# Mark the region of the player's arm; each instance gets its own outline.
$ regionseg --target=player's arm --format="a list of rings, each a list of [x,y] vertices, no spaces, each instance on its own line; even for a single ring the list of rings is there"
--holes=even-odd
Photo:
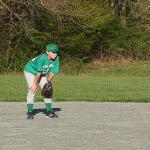
[[[48,76],[48,81],[52,81],[55,75],[55,73],[51,72],[50,72]]]
[[[33,91],[31,92],[36,92],[38,87],[38,84],[42,74],[42,70],[44,62],[44,58],[41,56],[42,57],[38,57],[37,64],[37,73],[35,77],[34,81],[30,89]]]
[[[38,84],[42,74],[41,72],[38,72],[36,76],[35,77],[34,81],[30,89],[33,91],[31,92],[36,92],[38,87]]]
[[[52,82],[51,82],[55,75],[55,73],[51,72],[49,72],[47,79],[48,81],[44,86],[42,90],[41,91],[41,95],[45,98],[52,98],[53,93]]]
[[[53,66],[50,71],[49,73],[48,80],[48,81],[52,81],[55,75],[59,73],[59,58],[58,56],[54,62],[53,61]]]

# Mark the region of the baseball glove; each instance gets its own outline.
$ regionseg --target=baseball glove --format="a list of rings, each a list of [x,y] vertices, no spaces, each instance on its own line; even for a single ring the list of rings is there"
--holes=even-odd
[[[52,98],[53,92],[53,90],[51,81],[48,81],[44,86],[42,90],[41,91],[41,95],[45,98]]]

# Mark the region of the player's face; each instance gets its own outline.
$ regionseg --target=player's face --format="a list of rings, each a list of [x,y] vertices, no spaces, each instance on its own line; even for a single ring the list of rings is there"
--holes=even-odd
[[[50,51],[49,54],[49,56],[51,59],[55,59],[57,57],[57,53],[54,53]]]

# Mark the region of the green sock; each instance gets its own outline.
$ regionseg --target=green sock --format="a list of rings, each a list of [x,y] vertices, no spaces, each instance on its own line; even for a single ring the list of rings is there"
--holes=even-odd
[[[27,108],[29,112],[32,112],[33,108],[33,104],[27,104]]]
[[[52,104],[50,103],[45,103],[46,109],[47,112],[51,110],[52,106]]]

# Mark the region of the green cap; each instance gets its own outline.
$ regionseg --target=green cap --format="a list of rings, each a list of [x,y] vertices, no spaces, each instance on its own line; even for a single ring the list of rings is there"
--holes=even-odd
[[[57,44],[53,43],[51,43],[46,46],[46,51],[50,51],[54,53],[57,53],[59,50],[57,46]]]

